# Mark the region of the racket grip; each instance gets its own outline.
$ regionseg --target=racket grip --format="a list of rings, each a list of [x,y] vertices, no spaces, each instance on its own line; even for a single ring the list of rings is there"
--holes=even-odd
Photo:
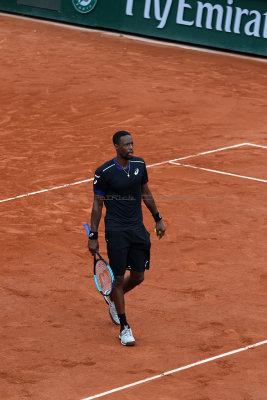
[[[88,223],[84,223],[84,227],[86,231],[88,238],[90,233],[90,228]]]

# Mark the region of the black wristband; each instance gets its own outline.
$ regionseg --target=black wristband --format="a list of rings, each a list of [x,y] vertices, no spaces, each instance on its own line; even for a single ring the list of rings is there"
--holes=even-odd
[[[98,232],[92,232],[92,230],[89,234],[89,239],[92,240],[97,240],[98,238]]]
[[[162,218],[159,212],[158,212],[154,214],[152,214],[152,215],[155,221],[156,222],[160,222],[158,221],[162,220]]]

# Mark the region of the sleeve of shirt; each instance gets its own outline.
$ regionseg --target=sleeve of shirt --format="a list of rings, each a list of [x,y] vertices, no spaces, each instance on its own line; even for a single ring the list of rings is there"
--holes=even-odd
[[[141,183],[143,185],[147,183],[148,183],[148,175],[146,165],[144,162],[144,170]]]
[[[105,180],[103,176],[103,172],[99,169],[97,169],[95,173],[93,185],[93,190],[95,194],[104,196],[106,192],[106,185]]]

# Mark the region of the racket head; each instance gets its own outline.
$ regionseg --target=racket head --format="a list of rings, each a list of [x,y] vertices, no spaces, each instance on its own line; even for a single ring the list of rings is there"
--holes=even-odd
[[[106,296],[111,294],[114,288],[115,282],[113,273],[110,266],[108,264],[100,255],[97,251],[94,257],[94,278],[97,288],[102,295]]]

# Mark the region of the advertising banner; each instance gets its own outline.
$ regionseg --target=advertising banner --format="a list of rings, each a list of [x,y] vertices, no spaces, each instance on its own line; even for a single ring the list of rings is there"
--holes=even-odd
[[[267,0],[206,0],[201,1],[195,0],[0,0],[0,10],[87,26],[97,28],[103,28],[123,32],[187,43],[265,56],[267,55]]]

